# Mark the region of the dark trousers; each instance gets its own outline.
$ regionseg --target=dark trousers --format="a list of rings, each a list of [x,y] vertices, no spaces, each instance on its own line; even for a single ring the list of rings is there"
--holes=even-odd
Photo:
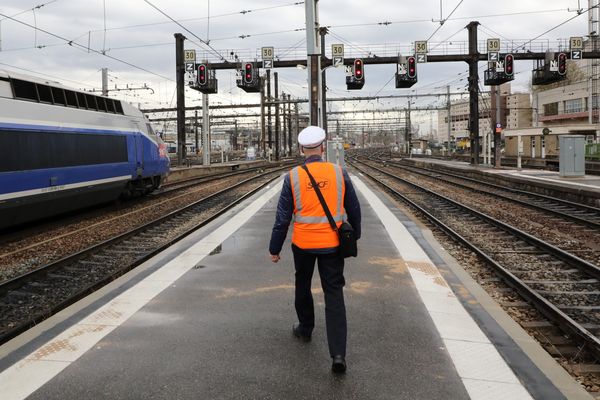
[[[316,259],[325,300],[325,309],[327,336],[331,356],[340,355],[345,357],[346,351],[347,325],[343,289],[345,282],[343,273],[344,267],[344,259],[337,254],[313,254],[292,245],[295,267],[295,306],[300,324],[301,334],[310,335],[314,327],[314,306],[311,288],[311,283]]]

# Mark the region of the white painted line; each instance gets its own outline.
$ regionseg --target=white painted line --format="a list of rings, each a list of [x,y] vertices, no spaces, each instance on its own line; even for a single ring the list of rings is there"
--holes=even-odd
[[[384,226],[403,260],[413,279],[415,286],[441,337],[456,369],[471,399],[480,400],[509,399],[514,400],[533,400],[530,395],[480,328],[466,311],[436,267],[405,227],[372,191],[358,178],[353,175],[352,182],[367,200]]]
[[[131,179],[131,175],[124,175],[126,176],[121,176],[96,180],[80,182],[71,184],[67,184],[56,186],[50,186],[41,188],[3,194],[0,194],[0,200],[6,200],[15,198],[24,197],[48,193],[61,191],[84,187],[109,183],[128,180]]]
[[[0,386],[3,400],[11,400],[24,399],[53,378],[95,345],[108,334],[132,316],[153,298],[176,281],[205,257],[216,247],[242,226],[280,190],[280,184],[271,184],[271,188],[250,204],[244,208],[206,237],[198,242],[155,272],[105,305],[88,315],[77,324],[70,327],[18,362],[0,373]]]

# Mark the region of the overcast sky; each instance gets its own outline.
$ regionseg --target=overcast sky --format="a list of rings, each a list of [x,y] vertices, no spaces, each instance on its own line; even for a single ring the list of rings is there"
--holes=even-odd
[[[305,58],[306,46],[304,26],[304,5],[292,0],[148,0],[0,0],[0,13],[59,36],[59,38],[0,16],[0,68],[46,77],[76,88],[99,88],[101,84],[101,67],[109,68],[111,86],[133,86],[146,84],[155,91],[121,92],[110,94],[148,107],[173,105],[175,70],[174,32],[182,32],[188,39],[184,47],[198,50],[198,56],[216,60],[194,35],[206,41],[223,56],[230,59],[232,52],[244,61],[256,58],[261,46],[274,46],[277,55],[284,59]],[[410,54],[413,41],[429,39],[432,54],[465,53],[467,37],[465,26],[472,20],[480,21],[479,38],[482,43],[489,37],[500,37],[505,50],[525,43],[575,16],[578,8],[587,10],[588,0],[512,0],[492,1],[470,0],[444,0],[440,8],[440,0],[401,1],[396,0],[319,0],[320,25],[331,26],[327,41],[327,54],[332,43],[345,43],[346,56],[366,57],[370,55],[391,56],[398,53]],[[364,95],[445,92],[448,84],[452,91],[463,91],[467,82],[465,63],[431,63],[418,65],[419,82],[410,89],[395,89],[392,79],[396,66],[366,66],[366,83],[361,92],[346,91],[344,69],[327,69],[329,97]],[[585,36],[588,32],[588,13],[579,16],[530,43],[533,51],[542,51],[549,47],[555,50],[571,36]],[[246,94],[235,86],[234,71],[218,71],[219,95],[211,95],[211,103],[258,102],[258,94]],[[307,97],[306,71],[294,69],[279,69],[280,89],[297,97]],[[353,109],[404,106],[407,100],[384,100],[358,104],[335,104],[336,109]],[[517,75],[512,89],[526,90],[531,76],[532,62],[516,62]],[[188,105],[199,105],[200,93],[189,90],[186,95]],[[104,53],[115,59],[75,46],[69,46],[67,40]],[[436,98],[418,101],[422,105],[438,105]],[[165,14],[180,22],[191,34],[168,19]],[[447,18],[454,11],[441,28],[438,20]]]

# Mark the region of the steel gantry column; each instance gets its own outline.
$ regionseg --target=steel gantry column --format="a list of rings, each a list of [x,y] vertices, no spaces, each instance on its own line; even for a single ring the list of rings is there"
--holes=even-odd
[[[305,0],[306,29],[307,35],[307,64],[309,88],[309,125],[322,126],[320,111],[321,89],[321,56],[319,34],[318,7],[318,0]]]
[[[178,141],[177,152],[177,156],[178,165],[182,165],[186,157],[185,119],[185,95],[184,76],[185,72],[184,57],[184,44],[185,36],[180,33],[175,33],[176,47],[176,97],[177,119],[177,137]]]
[[[469,78],[468,82],[469,86],[469,102],[470,106],[469,121],[470,143],[471,143],[470,150],[471,155],[470,162],[473,165],[479,165],[479,106],[478,102],[479,90],[479,82],[478,69],[479,53],[477,47],[477,27],[479,24],[476,20],[468,24],[469,46]]]

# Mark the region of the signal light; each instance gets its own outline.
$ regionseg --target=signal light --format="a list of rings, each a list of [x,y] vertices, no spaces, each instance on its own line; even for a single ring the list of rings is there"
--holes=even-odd
[[[514,74],[514,56],[511,54],[507,54],[504,59],[505,65],[505,74],[508,76],[513,76]]]
[[[356,80],[363,80],[364,78],[363,63],[361,59],[356,59],[354,62],[354,76]]]
[[[246,63],[245,66],[244,77],[244,81],[247,83],[251,83],[253,80],[253,64],[249,63]]]
[[[566,60],[567,62],[567,57],[566,53],[559,53],[558,58],[558,71],[559,75],[565,75],[567,71]]]
[[[414,56],[412,56],[407,58],[407,76],[410,78],[415,78],[417,74],[416,73],[416,60]]]
[[[207,68],[205,64],[200,64],[198,68],[198,84],[201,85],[206,85],[207,81]]]

